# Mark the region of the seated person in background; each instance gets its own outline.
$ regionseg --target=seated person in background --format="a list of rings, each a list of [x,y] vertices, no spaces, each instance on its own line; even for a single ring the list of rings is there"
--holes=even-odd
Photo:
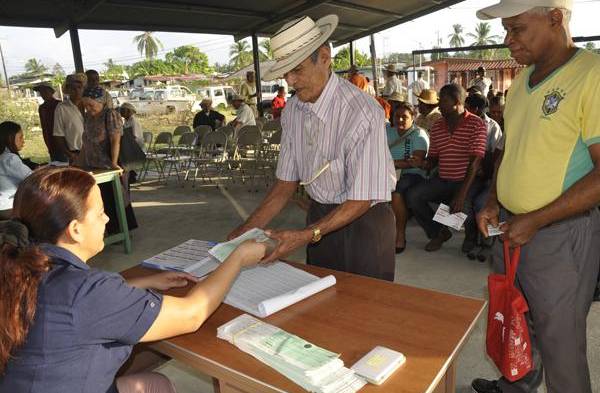
[[[87,79],[87,83],[83,93],[84,97],[90,97],[94,99],[102,101],[103,105],[108,108],[113,108],[113,103],[112,98],[108,92],[101,86],[99,86],[99,73],[95,70],[90,69],[85,72]]]
[[[273,119],[278,119],[281,117],[281,113],[286,104],[286,91],[284,86],[279,86],[277,95],[272,101],[272,106],[271,104]]]
[[[422,161],[426,157],[429,144],[429,138],[426,132],[414,124],[415,111],[413,106],[405,102],[399,102],[394,113],[394,127],[387,127],[388,137],[388,143],[395,167],[401,171],[395,189],[392,193],[392,206],[396,220],[396,253],[398,254],[404,251],[406,245],[405,234],[408,212],[405,197],[407,191],[425,180],[426,172],[422,169],[414,166],[414,157],[419,157]]]
[[[0,224],[3,242],[0,246],[0,374],[0,391],[39,393],[92,392],[127,393],[151,392],[174,393],[174,387],[166,377],[156,373],[133,374],[115,378],[116,373],[130,355],[133,345],[142,342],[156,341],[196,331],[218,306],[242,267],[253,265],[264,256],[266,245],[253,242],[242,243],[213,273],[201,281],[185,273],[167,272],[126,280],[120,275],[90,268],[86,262],[102,250],[104,230],[108,218],[104,213],[99,189],[90,173],[78,169],[66,167],[50,167],[37,170],[21,184],[15,196],[13,220]],[[155,291],[184,286],[190,281],[196,283],[184,297],[162,295]]]
[[[84,87],[88,78],[82,73],[72,74],[67,76],[63,90],[67,96],[62,102],[57,105],[54,116],[53,135],[56,154],[63,159],[71,162],[75,161],[81,149],[84,126],[84,110],[82,100]]]
[[[194,116],[193,123],[193,129],[201,125],[209,125],[214,130],[219,127],[223,124],[225,120],[225,116],[218,112],[212,109],[212,100],[207,98],[206,98],[201,101],[201,110]]]
[[[250,125],[256,125],[256,120],[254,114],[252,110],[244,101],[244,97],[238,95],[234,95],[232,101],[233,107],[237,110],[236,114],[236,118],[230,122],[230,125],[234,127],[236,132],[236,137],[238,132],[243,126]]]
[[[486,110],[488,106],[488,101],[483,95],[475,94],[466,98],[465,103],[465,109],[483,119],[486,124],[487,130],[487,138],[486,151],[476,180],[472,186],[470,194],[472,198],[472,204],[475,214],[479,212],[486,202],[494,171],[495,165],[503,148],[500,144],[502,139],[502,131],[497,122],[486,115]],[[476,232],[478,239],[471,250],[464,249],[470,259],[475,259],[479,254],[484,257],[479,257],[480,261],[485,261],[485,257],[481,251],[489,244],[484,244],[482,236],[477,230],[476,223],[472,221],[468,221],[470,228],[465,228],[465,232],[469,234]],[[478,252],[473,252],[476,245],[482,246],[482,250]]]
[[[125,103],[120,106],[119,111],[120,114],[124,120],[123,128],[123,132],[130,132],[134,137],[138,145],[143,149],[145,148],[144,140],[143,135],[143,129],[141,125],[135,116],[136,112],[135,107],[129,103]]]
[[[489,109],[488,113],[489,117],[496,121],[499,125],[502,131],[504,129],[504,117],[503,119],[504,105],[505,101],[503,96],[499,95],[495,95],[489,102]]]
[[[11,121],[5,121],[0,124],[0,220],[9,220],[13,205],[13,199],[18,186],[25,178],[31,174],[32,169],[24,163],[18,152],[24,147],[24,134],[20,125]]]
[[[425,88],[417,98],[418,102],[418,108],[419,114],[415,120],[416,125],[428,132],[429,132],[434,123],[439,120],[442,116],[438,108],[439,100],[436,90],[426,89]]]
[[[428,204],[442,202],[449,205],[451,213],[463,212],[468,215],[467,221],[471,221],[475,219],[469,195],[484,156],[487,142],[487,127],[482,119],[464,109],[466,94],[462,86],[455,84],[448,84],[441,89],[439,106],[443,117],[434,124],[430,132],[430,144],[428,156],[425,160],[415,156],[413,166],[429,170],[439,165],[439,175],[424,182],[409,190],[407,196],[408,204],[417,221],[425,231],[430,241],[425,247],[426,251],[437,251],[452,235],[448,228],[432,220],[434,212]],[[471,250],[477,236],[477,232],[466,234],[462,250]],[[470,228],[471,224],[467,222],[464,228]]]
[[[368,83],[365,77],[358,72],[358,68],[354,65],[353,65],[348,69],[349,74],[348,79],[349,81],[360,89],[366,92],[368,88]]]

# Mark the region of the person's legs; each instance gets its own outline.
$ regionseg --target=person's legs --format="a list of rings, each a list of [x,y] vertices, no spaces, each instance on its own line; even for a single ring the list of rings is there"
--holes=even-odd
[[[468,216],[464,223],[465,231],[465,238],[463,242],[462,249],[462,253],[469,253],[476,247],[477,243],[478,231],[476,223],[476,211],[475,204],[476,198],[485,190],[485,183],[476,178],[470,188],[462,211]]]
[[[442,228],[442,225],[432,220],[434,212],[429,205],[430,202],[440,202],[451,198],[454,193],[455,188],[452,182],[447,182],[442,180],[438,177],[434,177],[419,184],[407,191],[406,197],[408,204],[408,208],[411,209],[417,222],[425,231],[429,239],[435,238],[439,233]]]
[[[397,250],[401,249],[403,250],[406,245],[405,233],[407,218],[407,213],[408,211],[402,194],[397,192],[392,192],[392,199],[391,203],[395,218],[396,227],[396,231],[395,246]]]
[[[540,230],[529,243],[522,247],[521,260],[516,277],[529,306],[529,325],[534,357],[534,370],[521,380],[511,383],[502,378],[498,382],[498,386],[502,393],[533,393],[541,383],[542,365],[545,370],[547,393],[591,393],[589,371],[587,362],[586,323],[599,268],[600,250],[597,245],[600,240],[600,216],[598,212],[593,211],[584,215],[555,224]],[[499,255],[495,252],[495,270],[500,270]],[[494,390],[475,390],[479,392],[494,392]],[[499,241],[495,249],[502,248]],[[538,352],[542,359],[537,360]]]
[[[117,389],[119,393],[176,393],[176,389],[170,380],[162,374],[154,372],[144,372],[135,374],[127,375],[117,378],[116,381]]]

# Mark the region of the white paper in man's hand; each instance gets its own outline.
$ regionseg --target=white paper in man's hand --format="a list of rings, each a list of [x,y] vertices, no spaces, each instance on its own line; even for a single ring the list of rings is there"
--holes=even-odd
[[[259,243],[266,242],[271,249],[275,247],[276,243],[265,234],[264,230],[258,228],[254,228],[237,237],[227,242],[220,243],[209,250],[210,254],[222,262],[242,243],[247,240],[251,240],[252,239]]]
[[[500,235],[504,233],[500,228],[506,222],[500,222],[497,227],[495,227],[489,224],[487,226],[488,236],[491,237]]]
[[[467,217],[467,215],[461,212],[452,214],[450,212],[450,207],[442,203],[437,210],[433,220],[449,227],[459,230],[462,228],[463,224]]]

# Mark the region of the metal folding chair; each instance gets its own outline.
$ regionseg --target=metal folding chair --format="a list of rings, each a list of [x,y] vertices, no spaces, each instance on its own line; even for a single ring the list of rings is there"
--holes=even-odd
[[[200,144],[200,149],[197,150],[197,155],[191,159],[191,161],[195,168],[194,167],[193,187],[195,187],[195,182],[200,172],[201,179],[205,179],[209,182],[211,182],[211,173],[214,172],[217,179],[221,177],[223,168],[226,162],[228,139],[227,135],[223,131],[217,130],[212,132],[205,134]],[[188,177],[189,170],[186,174],[186,180],[187,176]]]
[[[146,154],[146,159],[140,175],[140,181],[144,180],[150,168],[150,165],[153,164],[159,177],[159,182],[164,176],[164,166],[163,161],[173,154],[172,147],[173,149],[173,137],[171,133],[167,132],[160,132]]]

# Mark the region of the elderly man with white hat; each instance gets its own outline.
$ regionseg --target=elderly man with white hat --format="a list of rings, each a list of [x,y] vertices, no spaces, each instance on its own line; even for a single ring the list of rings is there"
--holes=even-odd
[[[249,105],[245,102],[245,98],[240,95],[234,95],[231,100],[233,106],[236,110],[236,115],[235,119],[230,122],[230,125],[234,127],[236,131],[236,135],[239,130],[244,126],[249,125],[256,125],[256,120],[255,115],[253,111]]]
[[[439,98],[437,92],[432,89],[424,89],[419,96],[417,96],[419,114],[415,120],[416,125],[424,129],[429,132],[437,120],[443,117],[439,109]]]
[[[68,96],[62,102],[57,105],[54,115],[53,133],[55,150],[59,157],[59,161],[68,161],[72,162],[77,158],[82,146],[82,137],[84,130],[84,122],[83,91],[88,79],[84,73],[75,73],[67,76],[64,85],[63,91]]]
[[[396,180],[393,162],[387,144],[383,109],[371,96],[331,72],[331,50],[327,42],[338,23],[337,15],[328,15],[315,22],[308,17],[298,19],[283,26],[271,40],[274,51],[275,63],[264,75],[267,80],[283,76],[296,93],[288,102],[281,119],[283,130],[280,155],[276,173],[277,181],[265,199],[243,224],[230,234],[230,238],[241,234],[253,227],[267,228],[273,217],[278,214],[294,194],[299,185],[304,186],[311,200],[306,227],[298,230],[268,230],[269,236],[278,241],[278,246],[264,261],[271,261],[284,257],[296,249],[307,245],[307,263],[392,281],[395,275],[394,216],[389,203]]]
[[[381,95],[385,98],[389,98],[395,93],[397,93],[405,97],[406,97],[407,89],[402,85],[402,81],[398,78],[395,65],[393,64],[388,64],[385,70],[386,82]],[[403,99],[404,102],[407,99]]]
[[[499,4],[477,11],[480,19],[501,18],[506,32],[505,43],[516,61],[529,67],[521,71],[510,87],[505,106],[505,149],[497,175],[485,207],[478,216],[479,229],[486,235],[488,223],[496,227],[502,220],[503,241],[522,248],[516,282],[528,302],[534,369],[522,379],[511,384],[504,376],[497,381],[475,380],[471,386],[478,393],[536,392],[541,382],[543,365],[547,393],[592,393],[586,350],[586,319],[597,282],[600,258],[600,215],[596,207],[600,204],[600,117],[597,112],[600,107],[600,57],[595,53],[578,48],[573,43],[569,29],[572,0],[502,0]],[[494,253],[494,270],[503,272],[502,245],[498,241]]]

